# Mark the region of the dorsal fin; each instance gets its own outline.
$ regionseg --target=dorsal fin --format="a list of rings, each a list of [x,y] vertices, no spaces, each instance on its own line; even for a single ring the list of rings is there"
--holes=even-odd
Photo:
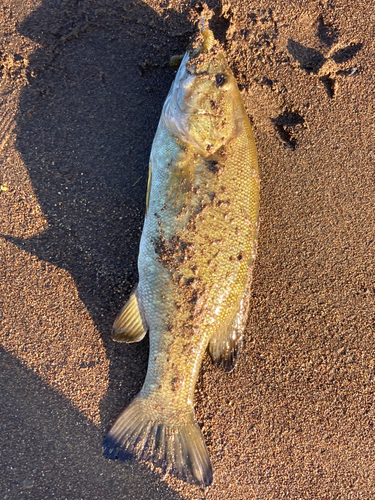
[[[152,170],[151,163],[149,163],[148,182],[147,186],[146,203],[146,214],[147,216],[149,206],[150,194],[152,178]]]

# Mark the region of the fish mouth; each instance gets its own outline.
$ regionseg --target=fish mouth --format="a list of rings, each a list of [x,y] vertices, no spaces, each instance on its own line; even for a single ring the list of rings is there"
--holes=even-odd
[[[202,29],[200,33],[201,37],[204,39],[200,41],[200,42],[197,48],[198,50],[197,54],[207,53],[212,49],[216,42],[212,31],[208,29]]]

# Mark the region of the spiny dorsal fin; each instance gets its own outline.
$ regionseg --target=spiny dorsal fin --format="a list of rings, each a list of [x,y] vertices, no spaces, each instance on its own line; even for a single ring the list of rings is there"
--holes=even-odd
[[[113,326],[112,337],[116,342],[125,342],[129,343],[133,342],[137,342],[143,339],[147,331],[147,326],[142,316],[141,307],[141,303],[136,289],[131,295],[128,301],[121,310],[116,318]]]

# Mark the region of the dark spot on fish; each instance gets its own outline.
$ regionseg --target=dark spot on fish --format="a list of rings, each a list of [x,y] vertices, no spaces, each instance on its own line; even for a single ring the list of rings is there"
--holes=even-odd
[[[237,257],[237,258],[239,261],[242,260],[243,256],[242,253],[239,253]]]
[[[181,150],[185,152],[186,152],[186,147],[184,143],[180,140],[177,139],[177,143],[180,149]]]
[[[159,219],[158,223],[159,227],[163,227],[161,226],[163,225],[161,221]]]
[[[231,203],[229,199],[223,199],[225,200],[221,199],[223,200],[218,200],[217,202],[217,206],[220,207],[229,207]],[[230,214],[225,214],[226,216]]]
[[[221,87],[226,81],[226,76],[224,74],[220,74],[220,73],[215,75],[216,86],[219,87]]]
[[[196,219],[198,215],[202,215],[209,205],[209,202],[205,201],[206,200],[201,199],[199,205],[196,206],[193,213],[189,223],[189,230],[191,231],[195,229],[195,219]]]
[[[167,255],[168,256],[169,256],[171,252],[169,248],[168,242],[166,241],[164,236],[158,236],[160,237],[155,237],[151,240],[154,246],[155,253],[159,256],[160,259],[165,259]]]
[[[210,104],[212,109],[215,109],[216,108],[216,104],[215,101],[211,100],[210,99]]]
[[[187,260],[194,252],[193,244],[182,240],[179,236],[176,235],[172,237],[167,241],[163,235],[151,239],[154,247],[155,252],[159,257],[157,261],[161,262],[163,266],[173,271],[176,271],[180,264]]]
[[[178,282],[179,286],[183,286],[185,283],[185,278],[181,275],[177,275],[177,277],[176,281]]]
[[[194,349],[192,345],[193,344],[188,343],[184,344],[182,349],[182,353],[186,355],[192,355],[194,350]]]
[[[196,304],[197,301],[199,296],[198,290],[192,290],[189,300],[190,304]]]
[[[160,218],[160,215],[156,212],[155,211],[154,215],[156,218]]]
[[[183,384],[183,381],[178,377],[174,377],[171,381],[171,387],[172,391],[175,391],[180,390]]]
[[[212,150],[213,146],[210,144],[209,143],[206,147],[206,151],[209,152]]]
[[[208,169],[215,174],[217,174],[219,171],[218,162],[214,160],[208,162]]]
[[[216,193],[213,192],[207,193],[207,195],[210,201],[210,204],[216,204],[214,203],[218,201],[218,199]]]

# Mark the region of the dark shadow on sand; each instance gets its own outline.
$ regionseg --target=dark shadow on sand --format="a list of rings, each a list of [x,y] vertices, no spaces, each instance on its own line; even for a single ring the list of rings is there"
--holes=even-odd
[[[10,241],[41,259],[68,271],[74,279],[79,295],[101,334],[110,364],[109,389],[101,407],[101,436],[91,448],[88,464],[93,456],[101,463],[101,441],[118,414],[140,389],[146,372],[148,356],[147,341],[131,346],[115,344],[111,338],[111,323],[137,281],[137,255],[144,215],[149,154],[162,107],[175,73],[168,63],[171,54],[183,52],[195,28],[189,23],[187,13],[183,15],[169,9],[161,16],[141,2],[129,2],[100,0],[49,2],[45,1],[19,27],[21,34],[36,41],[42,46],[29,58],[29,84],[22,93],[17,118],[17,147],[28,170],[32,185],[49,227],[43,234],[27,240],[6,237]],[[76,432],[77,449],[72,445],[72,455],[80,456],[83,452],[79,450],[88,436]],[[43,454],[48,453],[42,438],[35,432],[35,439]],[[134,493],[133,498],[145,498]]]
[[[0,445],[1,469],[0,498],[5,499],[23,498],[38,499],[46,498],[98,500],[139,499],[151,500],[160,499],[176,500],[180,497],[173,492],[143,465],[131,462],[122,463],[105,460],[99,452],[102,438],[100,430],[76,411],[66,399],[47,386],[10,354],[0,349],[0,424],[1,432]]]

